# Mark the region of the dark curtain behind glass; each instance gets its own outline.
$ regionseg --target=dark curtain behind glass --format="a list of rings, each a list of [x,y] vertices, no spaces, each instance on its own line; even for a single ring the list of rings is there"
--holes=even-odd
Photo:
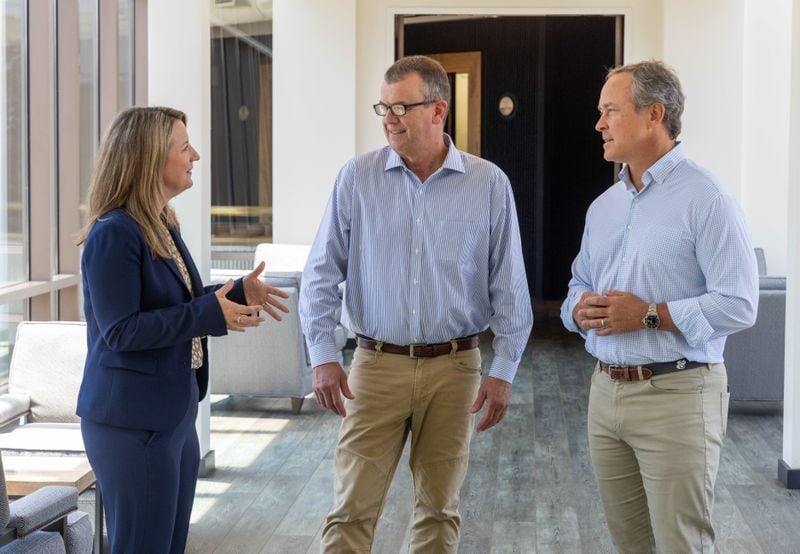
[[[269,115],[260,113],[259,103],[261,99],[262,65],[271,63],[271,57],[244,41],[237,38],[219,37],[211,40],[211,97],[212,179],[211,196],[212,206],[258,206],[266,200],[259,197],[260,166],[270,160],[259,160],[259,141],[266,138],[259,136],[260,119]],[[271,217],[265,218],[230,215],[214,215],[212,219],[212,235],[219,237],[230,236],[271,236]],[[251,36],[252,40],[264,46],[271,53],[272,36]],[[271,181],[271,172],[261,171],[261,177]]]

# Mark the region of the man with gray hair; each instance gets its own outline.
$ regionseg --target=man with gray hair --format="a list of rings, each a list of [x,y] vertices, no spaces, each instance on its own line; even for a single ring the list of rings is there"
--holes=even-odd
[[[589,447],[599,490],[613,542],[623,552],[713,552],[715,536],[711,521],[715,483],[728,412],[727,376],[723,360],[725,336],[753,325],[759,300],[756,260],[745,218],[738,204],[711,173],[687,159],[678,138],[685,99],[675,72],[656,60],[611,69],[601,92],[596,130],[602,133],[605,160],[624,163],[618,181],[589,206],[580,252],[573,263],[568,295],[560,309],[565,327],[584,336],[587,351],[597,359],[591,385],[588,411]]]
[[[400,59],[387,70],[374,111],[381,118],[388,146],[353,158],[340,171],[304,271],[299,309],[313,367],[313,384],[318,403],[343,417],[335,458],[334,502],[323,530],[322,552],[371,552],[374,530],[406,439],[411,434],[410,465],[414,480],[415,506],[410,541],[411,552],[456,553],[460,538],[459,492],[467,470],[473,415],[486,406],[476,431],[488,430],[502,419],[510,401],[510,388],[533,322],[513,194],[506,176],[496,165],[458,150],[443,130],[450,99],[450,84],[441,64],[421,55]],[[340,301],[337,286],[345,280],[344,323],[358,335],[349,377],[338,362],[333,336]],[[492,367],[483,382],[477,335],[489,327],[494,331]]]

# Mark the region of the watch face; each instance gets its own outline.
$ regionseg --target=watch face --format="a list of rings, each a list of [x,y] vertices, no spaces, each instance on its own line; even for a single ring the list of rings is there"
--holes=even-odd
[[[644,319],[644,323],[646,328],[651,329],[657,329],[660,324],[660,317],[657,315],[647,315]]]

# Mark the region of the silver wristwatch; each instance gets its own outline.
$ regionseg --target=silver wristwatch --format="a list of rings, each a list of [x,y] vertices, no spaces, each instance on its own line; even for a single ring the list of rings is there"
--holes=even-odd
[[[657,311],[657,303],[650,303],[646,314],[642,320],[645,328],[654,330],[659,328],[661,321]]]

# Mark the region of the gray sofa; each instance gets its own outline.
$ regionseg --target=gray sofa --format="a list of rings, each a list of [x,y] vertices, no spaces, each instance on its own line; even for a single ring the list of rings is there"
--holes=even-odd
[[[761,275],[759,279],[759,303],[756,324],[749,329],[733,334],[727,338],[724,355],[732,401],[782,401],[784,394],[785,307],[786,299],[786,278]]]

